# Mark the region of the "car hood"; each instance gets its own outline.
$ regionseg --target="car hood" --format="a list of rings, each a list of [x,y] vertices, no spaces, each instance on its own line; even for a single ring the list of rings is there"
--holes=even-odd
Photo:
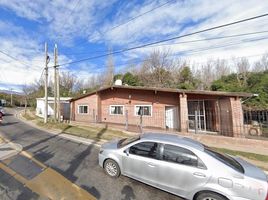
[[[117,140],[113,140],[105,143],[100,147],[103,149],[117,149],[118,147],[117,146],[119,139],[115,139]]]
[[[267,181],[267,175],[264,173],[265,172],[254,165],[238,157],[234,157],[234,159],[240,163],[244,169],[245,173],[244,174],[249,177],[261,180],[263,181]]]

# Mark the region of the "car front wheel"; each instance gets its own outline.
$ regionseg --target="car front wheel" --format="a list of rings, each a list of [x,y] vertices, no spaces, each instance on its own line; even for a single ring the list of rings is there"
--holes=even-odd
[[[195,199],[196,200],[227,200],[225,197],[216,193],[210,192],[203,192],[198,195],[197,196]]]
[[[114,160],[109,159],[105,161],[104,165],[104,169],[107,175],[108,175],[113,178],[119,177],[120,173],[120,169],[118,165]]]

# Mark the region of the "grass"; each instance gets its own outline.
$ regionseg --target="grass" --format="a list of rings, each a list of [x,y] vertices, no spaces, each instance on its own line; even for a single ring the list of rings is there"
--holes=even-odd
[[[91,126],[93,127],[87,126],[72,126],[68,124],[63,123],[59,123],[51,121],[46,124],[43,123],[43,121],[39,120],[36,123],[37,125],[47,129],[58,129],[62,131],[62,133],[73,135],[85,138],[96,140],[110,140],[116,138],[121,138],[130,136],[121,131],[111,130],[107,128],[102,128]]]
[[[130,136],[124,133],[125,132],[112,130],[106,128],[88,127],[71,126],[65,130],[64,129],[64,133],[66,133],[72,135],[78,136],[95,140],[111,140],[117,138],[129,137],[127,136]]]
[[[222,153],[224,153],[235,156],[239,156],[240,157],[249,159],[254,164],[258,167],[266,171],[268,171],[268,156],[266,155],[257,154],[253,153],[239,151],[227,149],[221,148],[217,148],[213,147],[212,149],[214,149]],[[258,161],[266,164],[267,162],[267,167],[262,165],[261,167],[258,163],[254,163],[254,161]]]
[[[27,120],[31,121],[37,119],[35,118],[37,117],[33,116],[27,112],[23,114],[22,113],[22,117],[23,117]]]
[[[268,156],[266,155],[257,154],[253,153],[245,152],[233,150],[221,148],[212,148],[220,152],[228,154],[235,156],[241,156],[247,158],[251,160],[261,161],[262,162],[267,162],[268,164]]]

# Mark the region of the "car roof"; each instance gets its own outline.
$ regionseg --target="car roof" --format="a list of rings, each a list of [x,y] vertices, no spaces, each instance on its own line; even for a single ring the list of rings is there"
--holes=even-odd
[[[145,133],[141,135],[141,139],[151,140],[154,141],[159,142],[172,144],[177,145],[183,145],[200,150],[200,151],[204,151],[204,145],[201,143],[195,140],[177,135],[176,134],[164,133]]]

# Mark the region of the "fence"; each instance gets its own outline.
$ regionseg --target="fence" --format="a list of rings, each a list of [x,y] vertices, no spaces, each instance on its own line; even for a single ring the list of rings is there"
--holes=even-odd
[[[248,131],[249,138],[250,137],[267,137],[268,139],[268,110],[252,111],[245,110],[244,113],[244,122],[245,126]]]
[[[261,138],[261,139],[268,138],[268,112],[251,112],[245,111],[243,119],[239,114],[237,118],[233,118],[229,110],[205,109],[202,110],[197,110],[188,113],[187,127],[189,132],[203,134],[210,134],[234,137]],[[179,131],[181,130],[181,122],[179,113],[177,107],[166,107],[161,109],[151,108],[143,112],[137,112],[132,109],[126,109],[121,113],[112,115],[108,112],[99,119],[95,110],[91,110],[87,116],[86,122],[97,123],[104,123],[130,131],[138,132],[142,132],[145,130],[156,130]],[[82,121],[81,119],[77,119],[77,121]]]

